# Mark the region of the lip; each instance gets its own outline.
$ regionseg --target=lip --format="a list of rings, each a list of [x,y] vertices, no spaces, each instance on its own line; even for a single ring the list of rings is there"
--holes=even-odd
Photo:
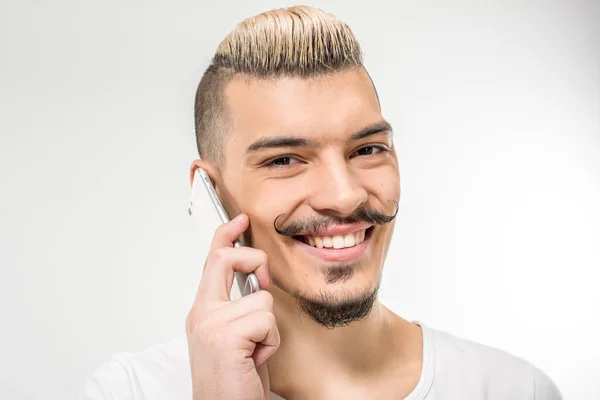
[[[310,235],[300,235],[303,236],[327,236],[344,235],[349,233],[353,233],[361,230],[365,230],[373,226],[373,224],[365,223],[358,223],[356,224],[351,224],[339,225],[331,226],[326,228],[320,229],[316,231]]]
[[[363,242],[358,245],[349,248],[337,249],[324,248],[320,249],[309,245],[298,240],[294,240],[295,244],[300,247],[301,250],[306,252],[311,255],[326,261],[334,262],[349,261],[359,258],[366,250],[370,242],[373,232],[370,233]],[[352,230],[347,232],[353,232]],[[369,225],[368,227],[373,225]]]

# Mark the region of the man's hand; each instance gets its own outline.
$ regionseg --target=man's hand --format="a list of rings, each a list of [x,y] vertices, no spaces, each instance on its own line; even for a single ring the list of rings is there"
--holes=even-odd
[[[248,227],[248,217],[241,213],[237,218],[221,226],[216,230],[204,268],[203,274],[194,303],[186,319],[186,328],[191,368],[193,395],[194,400],[219,399],[268,399],[270,390],[267,367],[265,361],[278,349],[280,338],[273,310],[273,297],[264,289],[235,301],[230,301],[230,291],[234,277],[234,271],[247,273],[254,272],[259,280],[261,289],[270,288],[271,282],[267,257],[263,251],[247,247],[234,248],[233,243]]]

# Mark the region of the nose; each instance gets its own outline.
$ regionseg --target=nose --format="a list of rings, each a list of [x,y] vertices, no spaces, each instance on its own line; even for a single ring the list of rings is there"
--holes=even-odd
[[[322,165],[315,173],[311,180],[315,185],[311,195],[310,204],[313,209],[317,211],[329,211],[342,216],[346,216],[350,215],[362,204],[367,202],[368,198],[368,192],[361,183],[356,171],[344,160],[336,160]]]

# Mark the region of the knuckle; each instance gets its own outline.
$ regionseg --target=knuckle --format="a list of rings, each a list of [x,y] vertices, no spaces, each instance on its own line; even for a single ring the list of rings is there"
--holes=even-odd
[[[262,322],[267,325],[271,325],[271,322],[275,321],[275,315],[270,311],[261,311],[261,312],[257,314],[257,316],[260,320]]]
[[[218,248],[214,250],[213,250],[208,257],[209,264],[222,263],[227,259],[227,248]]]
[[[267,264],[268,262],[268,257],[265,251],[258,249],[256,249],[260,259],[263,264]]]
[[[193,332],[193,328],[195,324],[195,322],[191,314],[192,313],[189,313],[186,318],[185,321],[185,326],[186,332],[188,335],[188,336]]]
[[[272,294],[265,290],[261,290],[256,293],[257,296],[256,296],[261,305],[265,308],[270,311],[273,310],[274,300]]]
[[[276,320],[275,315],[271,312],[266,311],[268,312],[262,312],[262,317],[267,325],[270,326],[276,326]]]
[[[190,336],[194,334],[198,329],[199,321],[195,313],[191,312],[187,315],[185,322],[186,333]]]

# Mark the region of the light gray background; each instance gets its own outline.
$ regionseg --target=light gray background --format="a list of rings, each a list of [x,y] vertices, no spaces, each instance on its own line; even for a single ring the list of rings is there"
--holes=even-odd
[[[403,193],[394,241],[387,261],[381,298],[400,315],[520,355],[542,368],[557,382],[566,399],[600,399],[600,334],[598,281],[600,277],[600,9],[598,1],[345,2],[331,1],[311,2],[348,22],[363,45],[367,66],[379,90],[384,116],[394,124],[400,160]],[[189,163],[196,157],[192,112],[195,87],[217,45],[237,22],[258,12],[293,3],[270,1],[39,1],[2,1],[0,13],[0,247],[0,399],[65,399],[77,396],[86,378],[113,352],[140,350],[184,332],[184,320],[195,293],[208,244],[217,220],[207,207],[205,230],[198,238],[187,217]]]

